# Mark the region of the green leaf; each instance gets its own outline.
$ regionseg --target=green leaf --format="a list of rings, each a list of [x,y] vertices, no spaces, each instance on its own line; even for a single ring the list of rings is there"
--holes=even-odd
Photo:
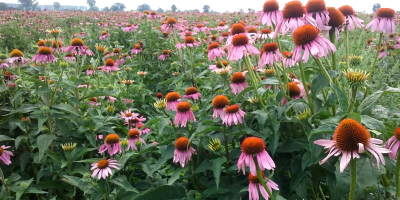
[[[314,78],[311,84],[311,97],[314,98],[318,93],[322,91],[322,89],[328,85],[329,83],[328,81],[323,74],[319,74],[316,78]],[[335,71],[331,70],[327,72],[331,78],[336,77],[338,73]]]
[[[374,104],[380,97],[386,94],[395,93],[400,93],[400,88],[394,88],[386,86],[386,87],[381,89],[381,90],[374,93],[367,97],[363,100],[358,108],[358,112],[361,113],[362,113],[362,111],[368,108]]]
[[[382,122],[367,115],[361,115],[361,123],[365,125],[368,129],[377,130],[381,132],[386,133],[386,128],[384,124]]]
[[[133,188],[127,180],[126,176],[122,175],[121,176],[115,177],[114,177],[108,182],[115,183],[113,184],[117,185],[127,191],[131,191],[137,193],[138,193],[138,189],[137,191],[134,187]]]
[[[75,112],[74,108],[71,105],[67,104],[57,104],[59,105],[54,105],[52,108],[58,109],[64,111],[71,113],[77,116],[81,116],[76,112]]]
[[[41,194],[46,194],[47,192],[41,190],[31,187],[27,188],[24,192],[24,193],[28,193]]]
[[[166,161],[174,156],[175,147],[176,146],[172,144],[170,145],[169,145],[163,153],[160,159],[159,158],[156,164],[153,168],[151,172],[151,174],[152,174],[162,166]]]
[[[208,187],[203,193],[204,198],[206,198],[212,195],[217,194],[223,194],[229,192],[230,190],[222,188],[218,188],[215,186],[211,186],[213,187]]]
[[[173,174],[168,181],[167,185],[168,183],[168,185],[172,185],[175,181],[179,179],[181,174],[183,173],[184,176],[184,173],[188,170],[190,165],[187,165],[183,168],[176,169],[176,170]]]
[[[342,113],[343,112],[347,112],[349,106],[348,103],[348,99],[346,94],[338,87],[331,82],[331,87],[334,89],[335,93],[337,96],[339,100],[339,104],[341,108]]]
[[[218,189],[220,178],[220,176],[222,168],[222,164],[226,162],[226,157],[220,157],[218,158],[213,160],[213,170],[214,176],[216,183],[217,189]]]
[[[81,190],[83,190],[83,188],[85,184],[81,179],[81,178],[73,176],[63,175],[64,176],[61,176],[65,178],[61,179],[63,181],[80,189]]]
[[[260,80],[258,87],[260,87],[266,85],[279,85],[279,82],[277,78],[274,77],[270,77],[265,79],[261,81]]]
[[[252,113],[257,115],[257,120],[259,124],[260,129],[261,133],[264,129],[264,125],[268,118],[268,113],[267,113],[263,110],[255,110],[257,111],[253,111]]]
[[[55,135],[43,134],[37,138],[37,143],[39,151],[39,156],[38,160],[40,161],[43,156],[45,152],[45,151],[56,137]]]
[[[136,199],[137,200],[172,200],[181,199],[187,196],[184,188],[180,186],[175,186],[163,185],[161,186],[156,188],[152,190],[147,191],[146,193]]]
[[[100,160],[102,159],[98,158],[89,158],[91,159],[87,159],[76,161],[73,162],[77,162],[90,163],[94,163],[99,161]]]
[[[207,159],[206,159],[196,168],[195,173],[199,173],[208,170],[206,169],[211,169],[212,166],[213,168],[213,163],[211,162]]]
[[[159,135],[161,135],[163,131],[169,120],[169,118],[161,118],[159,122]]]
[[[353,113],[351,113],[346,117],[349,118],[354,119],[355,120],[360,123],[361,123],[362,119],[361,120],[361,115],[357,113],[351,112]]]
[[[7,141],[9,141],[16,140],[8,136],[4,135],[0,135],[0,142]]]

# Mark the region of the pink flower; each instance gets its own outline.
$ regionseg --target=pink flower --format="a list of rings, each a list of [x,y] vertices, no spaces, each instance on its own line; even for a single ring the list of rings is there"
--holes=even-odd
[[[141,134],[145,134],[150,132],[150,129],[147,127],[146,126],[143,130],[139,130]],[[138,130],[139,129],[142,129],[143,125],[144,124],[140,124],[136,126]]]
[[[167,50],[163,50],[162,54],[159,56],[159,60],[165,61],[169,56],[169,51]]]
[[[327,24],[330,20],[329,13],[325,5],[325,2],[323,1],[308,1],[306,5],[306,16],[310,18],[314,18],[315,19],[316,27],[321,31],[326,31],[330,30],[331,27]]]
[[[226,126],[230,126],[232,125],[232,121],[236,126],[239,123],[243,124],[242,123],[242,118],[243,120],[246,114],[244,111],[242,111],[238,105],[234,104],[235,105],[227,106],[225,109],[225,113],[226,113],[223,119],[222,125],[223,124],[225,124]]]
[[[194,87],[190,87],[186,89],[185,94],[182,98],[185,99],[190,99],[199,100],[201,96],[202,95],[198,92],[197,88]]]
[[[109,74],[111,72],[120,70],[117,65],[117,63],[115,63],[113,59],[107,59],[105,62],[105,66],[102,66],[98,67],[98,69],[103,71],[104,73]]]
[[[310,54],[315,58],[323,57],[327,57],[329,53],[336,50],[334,44],[325,38],[319,35],[319,30],[315,27],[311,25],[305,25],[298,28],[293,34],[293,41],[296,45],[296,46],[293,52],[293,57],[296,62],[301,62],[299,61],[307,62]],[[304,54],[302,53],[304,48]]]
[[[279,5],[277,1],[275,0],[269,0],[265,2],[263,6],[263,10],[258,12],[259,16],[258,20],[257,21],[262,23],[263,24],[267,24],[268,26],[277,25],[282,19],[282,14],[280,10],[279,9]]]
[[[183,167],[190,161],[192,154],[196,154],[196,150],[190,146],[189,141],[189,139],[185,137],[181,137],[177,139],[175,143],[175,148],[173,162],[176,163],[180,162],[181,167]]]
[[[288,83],[289,87],[290,98],[295,99],[302,99],[300,98],[306,99],[306,94],[304,86],[298,79],[293,78],[292,80],[293,81]],[[285,106],[288,101],[286,97],[285,96],[282,100],[282,107],[284,104]]]
[[[264,199],[268,200],[269,198],[269,196],[267,192],[261,183],[257,175],[253,175],[250,173],[248,177],[249,183],[248,191],[249,193],[249,200],[259,200],[259,196],[258,189],[259,189]],[[272,189],[279,190],[278,185],[274,182],[272,180],[268,180],[268,181],[266,184],[270,192],[272,192]],[[261,172],[261,173],[264,178],[264,182],[266,179],[264,172]]]
[[[100,37],[99,38],[100,40],[104,40],[108,38],[109,36],[110,38],[110,34],[104,31],[103,31]]]
[[[8,146],[2,145],[0,148],[0,160],[6,165],[10,165],[11,163],[11,161],[10,156],[14,156],[12,152],[7,150],[4,150],[10,148],[10,146]]]
[[[208,46],[208,58],[210,61],[214,61],[218,56],[218,58],[222,58],[223,55],[225,55],[225,51],[224,50],[220,48],[219,44],[216,42],[213,43]]]
[[[186,36],[185,41],[184,39],[184,43],[178,43],[175,47],[178,49],[183,49],[185,47],[189,47],[191,48],[196,47],[196,49],[200,46],[200,42],[196,42],[194,38],[195,37],[190,36]]]
[[[338,9],[345,17],[347,24],[348,29],[351,31],[355,29],[354,23],[358,28],[360,28],[364,26],[364,21],[360,19],[355,16],[355,12],[353,8],[352,7],[348,5],[345,5],[338,8]]]
[[[132,104],[133,103],[133,99],[121,99],[123,100],[125,104]]]
[[[219,95],[215,97],[212,102],[213,110],[213,119],[219,117],[223,120],[224,119],[226,114],[224,110],[225,107],[229,105],[229,100],[226,96],[222,95]]]
[[[230,89],[231,87],[231,92],[236,95],[240,93],[242,91],[248,87],[248,85],[246,81],[246,78],[245,73],[241,72],[235,72],[231,77],[231,82]]]
[[[104,97],[109,100],[106,101],[109,102],[114,103],[116,99],[117,98],[115,98],[111,96],[106,96]]]
[[[385,160],[382,154],[391,152],[391,150],[382,147],[377,145],[384,143],[383,141],[378,139],[372,138],[370,134],[366,128],[362,125],[356,121],[352,119],[343,119],[339,124],[333,135],[333,140],[325,140],[323,139],[314,141],[315,144],[323,146],[329,153],[326,158],[319,162],[319,164],[325,163],[330,157],[334,156],[338,156],[342,153],[342,157],[340,161],[340,172],[342,173],[345,169],[350,161],[351,157],[352,159],[359,158],[359,153],[364,153],[365,149],[371,153],[375,158],[377,162],[378,170],[380,167],[380,161],[385,166]]]
[[[10,58],[9,58],[4,61],[10,65],[8,66],[13,66],[14,68],[18,68],[18,64],[22,65],[21,66],[21,67],[25,65],[30,63],[30,60],[29,60],[25,58],[24,57],[23,53],[17,49],[14,49],[10,54]]]
[[[232,38],[232,43],[229,47],[227,60],[232,61],[236,61],[240,59],[242,59],[246,52],[246,50],[248,54],[253,55],[260,54],[259,50],[249,43],[249,39],[247,35],[241,34],[237,35]]]
[[[40,63],[49,63],[56,62],[57,59],[55,57],[52,53],[52,50],[48,47],[40,47],[37,54],[33,57],[31,61],[33,62]]]
[[[123,125],[134,126],[136,127],[144,123],[141,122],[143,122],[147,119],[142,116],[138,117],[133,117],[129,119],[125,119],[125,124]]]
[[[135,31],[138,27],[137,25],[128,24],[126,27],[122,28],[122,31],[125,32],[131,32]]]
[[[295,65],[296,61],[293,58],[293,53],[290,53],[289,51],[285,51],[281,53],[284,55],[284,56],[282,60],[283,61],[283,65],[287,68],[289,68]]]
[[[166,110],[170,110],[177,111],[177,106],[180,101],[181,95],[180,97],[179,93],[175,92],[169,92],[165,97],[167,103],[166,108]]]
[[[91,176],[92,178],[96,176],[98,173],[98,179],[102,178],[105,179],[109,176],[107,175],[112,175],[112,173],[111,168],[118,169],[119,171],[118,165],[119,165],[117,160],[113,159],[108,159],[108,160],[104,158],[105,159],[103,159],[96,163],[92,163],[91,166],[91,170],[94,170]]]
[[[391,34],[389,33],[394,33],[396,28],[395,23],[394,16],[395,18],[395,12],[393,9],[389,8],[381,8],[376,12],[376,16],[366,27],[367,30],[370,26],[371,28],[371,32],[375,32],[377,30],[382,33]]]
[[[135,44],[133,49],[131,50],[131,54],[137,54],[141,52],[142,50],[141,46],[139,44]]]
[[[128,142],[128,146],[127,150],[129,150],[131,148],[133,150],[137,150],[136,144],[134,144],[138,141],[140,141],[144,144],[146,144],[142,138],[139,136],[141,136],[141,132],[137,129],[131,129],[130,131],[129,129],[128,136],[129,140]]]
[[[100,139],[98,140],[103,139],[103,135],[101,133],[99,136],[98,134],[95,138],[95,140],[97,140]]]
[[[278,45],[276,43],[272,42],[273,43],[268,43],[263,46],[261,57],[259,62],[258,65],[259,68],[263,68],[264,66],[268,64],[269,65],[272,67],[274,62],[280,62],[282,58],[282,56],[280,52],[279,51]]]
[[[258,165],[261,171],[263,171],[266,169],[270,170],[274,170],[275,166],[274,162],[268,153],[265,149],[266,147],[265,143],[261,138],[255,137],[248,137],[242,142],[241,146],[241,150],[242,152],[237,165],[239,169],[239,172],[242,168],[243,174],[245,174],[245,167],[248,166],[252,175],[257,176],[256,168],[255,163],[253,159],[253,154],[256,154]]]
[[[196,121],[195,117],[191,109],[190,103],[188,102],[179,102],[177,105],[177,112],[175,116],[174,122],[177,127],[180,123],[181,127],[186,127],[188,121],[190,120],[190,122]]]
[[[116,134],[108,134],[105,139],[105,143],[100,147],[99,152],[101,154],[107,150],[110,155],[111,156],[117,153],[118,152],[122,153],[122,150],[120,144],[120,139],[118,135]]]
[[[289,32],[293,32],[298,28],[304,25],[309,24],[314,25],[312,26],[317,26],[315,20],[311,17],[305,15],[302,3],[299,1],[292,1],[287,3],[286,2],[285,6],[282,11],[283,15],[283,19],[277,26],[274,33],[273,38],[277,36],[279,32],[282,32],[283,37],[284,36]],[[295,11],[297,12],[292,12]]]
[[[85,46],[84,47],[84,42],[79,38],[74,38],[71,42],[71,46],[66,47],[64,50],[64,52],[70,52],[74,54],[75,55],[80,54],[78,55],[84,56],[88,55],[90,56],[94,55],[92,51],[90,50]]]
[[[386,142],[385,147],[386,148],[391,150],[391,152],[389,154],[390,159],[395,160],[400,146],[400,128],[398,128],[394,131],[394,135]]]
[[[133,119],[138,117],[139,115],[139,113],[136,113],[132,112],[130,108],[129,109],[123,112],[121,110],[120,115],[121,115],[120,119],[124,119],[125,121]]]

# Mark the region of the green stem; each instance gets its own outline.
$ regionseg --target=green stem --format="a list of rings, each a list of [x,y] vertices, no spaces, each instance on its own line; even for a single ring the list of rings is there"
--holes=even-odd
[[[348,112],[351,112],[352,109],[356,100],[355,101],[357,92],[357,87],[352,87],[352,94],[349,107],[348,110]]]
[[[349,170],[351,170],[350,174],[351,176],[350,189],[349,196],[348,200],[353,200],[354,198],[356,184],[357,170],[356,159],[353,158],[353,154],[351,157],[350,164],[351,169]]]
[[[271,200],[275,200],[271,192],[268,187],[267,188],[266,182],[264,178],[261,173],[261,171],[259,167],[257,157],[253,157],[254,162],[256,167],[257,175],[261,183],[267,192]]]
[[[193,87],[197,87],[196,80],[195,82],[194,75],[194,66],[195,66],[193,57],[192,50],[193,49],[189,48],[189,55],[191,62],[191,75],[192,83]]]
[[[319,185],[319,190],[323,200],[326,200],[324,193],[321,187],[321,185]]]
[[[396,158],[396,162],[395,175],[396,191],[396,199],[400,199],[400,155],[399,150],[398,150]]]
[[[314,114],[315,113],[314,108],[314,104],[312,102],[310,95],[308,91],[307,83],[305,77],[304,69],[302,61],[300,61],[299,64],[299,68],[301,73],[301,77],[304,87],[307,98],[308,103],[310,108],[311,114]]]
[[[381,32],[379,37],[378,46],[377,50],[376,51],[372,66],[371,65],[371,70],[368,77],[367,83],[370,83],[375,69],[376,67],[376,65],[379,54],[382,44],[383,33]],[[368,86],[364,94],[364,100],[367,97],[369,89],[369,88]]]
[[[226,164],[227,164],[227,168],[225,169],[228,169],[230,167],[229,162],[230,161],[229,156],[228,140],[228,137],[227,137],[225,129],[226,129],[225,125],[222,125],[223,127],[224,144],[225,149],[225,153],[227,161]],[[228,173],[228,177],[230,181],[231,185],[233,183],[232,176],[232,175],[229,171]]]
[[[348,28],[349,27],[345,26],[345,42],[346,58],[346,63],[347,71],[350,67],[348,66],[350,66],[349,59],[349,39],[348,32]]]
[[[320,59],[319,58],[315,58],[316,63],[317,61],[317,65],[318,65],[321,72],[325,77],[328,81],[329,83],[333,81],[332,80],[329,75],[322,63]]]
[[[251,78],[251,82],[253,83],[254,91],[256,95],[257,99],[259,99],[259,101],[261,105],[264,110],[264,111],[268,113],[268,111],[264,103],[263,98],[262,100],[258,92],[257,87],[257,81],[255,75],[253,74],[254,72],[251,65],[250,65],[247,55],[246,55],[244,59],[247,66],[248,71]]]

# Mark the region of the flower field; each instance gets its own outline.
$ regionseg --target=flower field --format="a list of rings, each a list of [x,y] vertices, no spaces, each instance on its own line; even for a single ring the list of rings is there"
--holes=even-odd
[[[0,199],[35,199],[48,200],[79,199],[198,200],[269,199],[273,200],[296,199],[332,200],[349,199],[400,199],[400,91],[399,84],[400,14],[390,8],[381,8],[371,14],[356,12],[349,4],[335,9],[321,0],[310,0],[304,5],[298,0],[281,5],[275,0],[261,1],[258,12],[205,13],[191,12],[177,12],[157,13],[153,11],[135,12],[49,11],[0,11],[0,73]]]

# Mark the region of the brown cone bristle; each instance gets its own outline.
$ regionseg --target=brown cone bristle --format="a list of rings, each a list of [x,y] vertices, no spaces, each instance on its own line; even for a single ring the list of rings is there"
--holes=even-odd
[[[229,32],[224,32],[220,34],[222,35],[220,36],[227,37],[229,36]]]
[[[129,121],[132,123],[139,123],[140,122],[138,118],[134,117],[136,118],[131,118]]]
[[[241,83],[242,83],[246,81],[246,76],[243,75],[242,72],[238,72],[234,73],[231,77],[231,82],[233,83],[238,83],[236,84]]]
[[[192,32],[188,31],[189,32],[185,32],[185,36],[192,36]]]
[[[141,124],[136,127],[139,129],[140,129],[145,125]]]
[[[247,45],[249,42],[249,40],[247,36],[243,34],[239,35],[237,35],[232,38],[232,42],[233,46],[238,46]]]
[[[296,82],[289,82],[289,92],[291,97],[295,96],[299,96],[301,93],[300,88]]]
[[[97,166],[99,169],[103,169],[107,168],[109,163],[107,159],[103,158],[105,159],[100,160],[97,165]]]
[[[102,31],[101,35],[106,35],[108,33],[106,31]]]
[[[57,48],[57,45],[55,41],[53,41],[52,47],[55,48]],[[57,39],[58,45],[58,47],[62,47],[62,43],[58,40]]]
[[[325,10],[326,10],[326,6],[324,0],[309,0],[306,5],[307,14],[308,13],[321,12]]]
[[[71,46],[84,46],[84,41],[83,43],[82,39],[78,38],[74,38],[71,42]]]
[[[229,114],[233,114],[238,112],[240,109],[240,108],[237,104],[233,104],[235,105],[228,106],[225,108],[225,112]]]
[[[159,92],[159,93],[156,94],[156,98],[160,99],[163,98],[163,94]]]
[[[247,32],[250,33],[257,33],[258,32],[256,28],[255,27],[252,27],[248,28]]]
[[[105,66],[114,66],[114,60],[112,59],[107,59],[105,62]]]
[[[175,143],[175,148],[180,151],[186,151],[190,145],[188,147],[189,141],[189,139],[185,137],[181,137],[177,139]]]
[[[284,51],[282,54],[287,58],[291,58],[293,54],[294,53],[292,53],[288,51]]]
[[[208,50],[211,50],[219,47],[219,43],[215,42],[213,43],[208,46]]]
[[[101,46],[96,47],[97,50],[101,52],[104,52],[105,50],[105,48]]]
[[[381,8],[376,12],[376,16],[378,17],[385,18],[394,18],[395,16],[395,11],[393,9],[389,8]]]
[[[265,2],[263,6],[263,12],[270,12],[279,10],[279,5],[277,1],[275,0],[269,0]]]
[[[302,3],[299,1],[292,1],[287,3],[286,3],[282,11],[283,17],[285,19],[296,18],[303,17],[303,14],[305,14]]]
[[[201,28],[205,26],[202,24],[197,24],[196,26],[197,28]]]
[[[116,48],[114,50],[113,48],[113,53],[120,53],[121,52],[120,49]]]
[[[37,44],[39,46],[45,46],[44,41],[45,40],[39,40]]]
[[[225,26],[225,23],[223,22],[221,22],[217,25],[220,26]]]
[[[172,25],[177,23],[177,20],[175,18],[171,17],[169,17],[166,22],[167,24]]]
[[[261,138],[255,137],[248,137],[242,142],[241,147],[241,151],[246,154],[249,155],[257,154],[262,152],[264,151],[266,147],[265,143]]]
[[[272,42],[273,43],[268,43],[263,46],[263,48],[262,48],[265,53],[272,52],[273,52],[278,49],[278,45],[276,43]]]
[[[167,50],[163,50],[162,53],[164,55],[169,55],[169,51]]]
[[[131,27],[133,25],[131,24],[127,24],[126,27]]]
[[[220,109],[225,108],[228,104],[229,106],[229,100],[226,96],[222,95],[219,95],[215,97],[212,102],[213,107],[216,108]]]
[[[16,49],[14,49],[10,54],[11,59],[13,57],[23,57],[24,55],[20,50]]]
[[[250,183],[259,184],[260,182],[260,181],[257,175],[255,175],[255,176],[250,173],[248,177],[248,179]],[[264,172],[261,171],[262,177],[266,178],[265,177],[265,176]]]
[[[343,14],[339,10],[334,7],[328,7],[327,10],[328,10],[330,19],[328,25],[335,28],[340,26],[345,22],[345,18]]]
[[[229,64],[225,61],[221,61],[216,63],[216,67],[218,68],[222,68],[224,67],[220,65],[222,64],[220,62],[222,62],[222,63],[224,66],[225,67],[229,66],[227,65]]]
[[[179,102],[177,105],[177,111],[180,112],[186,112],[190,110],[191,108],[190,103],[188,102]]]
[[[197,88],[193,87],[190,87],[186,89],[185,94],[186,95],[190,95],[198,93],[198,92]]]
[[[163,36],[166,37],[170,34],[166,32],[163,32]]]
[[[185,36],[184,43],[189,44],[193,44],[195,41],[194,37],[190,36],[187,36],[186,38]]]
[[[118,135],[116,134],[110,134],[106,136],[105,141],[106,143],[110,145],[114,144],[119,143],[120,139]]]
[[[269,29],[263,29],[262,28],[261,33],[266,34],[270,34],[271,32],[271,30]]]
[[[246,31],[245,26],[243,24],[237,23],[238,24],[233,24],[231,28],[231,35],[237,35],[235,34],[245,33]]]
[[[217,41],[217,36],[216,35],[212,35],[211,38],[211,40],[215,41],[216,39]]]
[[[4,152],[3,148],[0,148],[0,155],[1,157]]]
[[[70,53],[65,56],[67,57],[74,57],[73,53]]]
[[[141,49],[141,46],[138,44],[134,44],[134,49]]]
[[[339,150],[348,152],[357,151],[358,151],[359,143],[363,144],[365,149],[367,147],[369,143],[369,139],[371,138],[370,134],[366,128],[362,125],[356,121],[352,119],[345,119],[340,122],[340,123],[334,133],[333,140],[336,141],[336,146]]]
[[[48,47],[40,47],[38,51],[39,54],[44,55],[48,55],[52,54],[52,50]]]
[[[308,24],[300,27],[294,31],[293,36],[293,40],[296,45],[302,45],[307,44],[315,40],[317,37],[319,33],[319,30],[315,27],[312,25]]]
[[[180,93],[175,92],[171,92],[167,94],[165,98],[167,102],[177,101],[177,100],[181,98],[182,97],[178,94]]]
[[[148,10],[144,10],[143,13],[144,14],[149,14],[149,11]]]
[[[394,135],[396,138],[396,139],[400,141],[400,127],[398,128],[394,131]]]
[[[137,138],[139,138],[140,134],[140,131],[137,129],[133,129],[129,130],[128,134],[128,138],[132,139]]]
[[[345,5],[338,8],[338,10],[345,16],[353,15],[353,16],[355,15],[355,11],[354,10],[351,6],[347,5]]]
[[[156,15],[156,12],[155,11],[151,11],[150,14],[151,15]]]

